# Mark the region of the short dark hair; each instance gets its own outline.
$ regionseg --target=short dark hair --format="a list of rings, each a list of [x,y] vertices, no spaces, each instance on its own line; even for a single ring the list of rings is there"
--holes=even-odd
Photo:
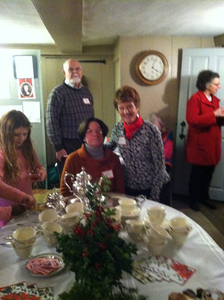
[[[83,120],[80,124],[77,131],[78,133],[78,135],[82,141],[84,140],[86,133],[87,129],[88,129],[90,121],[91,122],[97,122],[101,128],[102,129],[103,137],[105,137],[106,136],[108,132],[108,128],[106,124],[102,121],[99,119],[94,117],[90,117],[90,118]]]
[[[118,103],[121,102],[123,103],[132,102],[134,103],[135,107],[139,109],[140,107],[140,97],[137,91],[133,88],[129,86],[123,86],[116,91],[114,99],[114,106],[118,111]]]
[[[205,70],[200,72],[197,79],[196,86],[198,89],[199,90],[204,92],[205,91],[207,87],[206,86],[207,84],[211,84],[214,78],[220,78],[219,74],[210,70]]]

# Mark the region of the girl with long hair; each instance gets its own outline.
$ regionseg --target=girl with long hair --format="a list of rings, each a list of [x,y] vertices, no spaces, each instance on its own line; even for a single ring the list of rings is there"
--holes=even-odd
[[[39,163],[31,141],[31,125],[28,119],[21,111],[11,110],[2,116],[0,120],[0,228],[13,216],[21,213],[35,205],[35,200],[32,194],[32,181],[30,175],[31,172],[35,171],[40,176],[34,181],[43,181],[46,177],[46,171],[40,163]]]

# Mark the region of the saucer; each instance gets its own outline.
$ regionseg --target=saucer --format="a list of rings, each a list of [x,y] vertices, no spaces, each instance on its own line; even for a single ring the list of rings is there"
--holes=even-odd
[[[122,218],[123,217],[127,218],[138,217],[140,215],[141,211],[141,209],[137,207],[133,209],[130,213],[125,213],[127,214],[122,213],[121,208],[120,206],[116,206],[117,209],[121,211]]]

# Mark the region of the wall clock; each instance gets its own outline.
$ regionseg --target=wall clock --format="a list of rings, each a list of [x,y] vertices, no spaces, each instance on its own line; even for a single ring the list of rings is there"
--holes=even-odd
[[[164,80],[167,75],[168,71],[168,62],[165,56],[161,53],[157,51],[144,51],[138,58],[135,66],[136,72],[137,75],[140,80],[146,84],[152,85],[157,84]]]

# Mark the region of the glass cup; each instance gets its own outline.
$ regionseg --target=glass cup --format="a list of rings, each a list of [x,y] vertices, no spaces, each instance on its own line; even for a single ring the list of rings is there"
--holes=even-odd
[[[29,174],[30,179],[33,181],[37,181],[39,179],[40,175],[41,174],[36,171],[37,170],[32,170]]]

